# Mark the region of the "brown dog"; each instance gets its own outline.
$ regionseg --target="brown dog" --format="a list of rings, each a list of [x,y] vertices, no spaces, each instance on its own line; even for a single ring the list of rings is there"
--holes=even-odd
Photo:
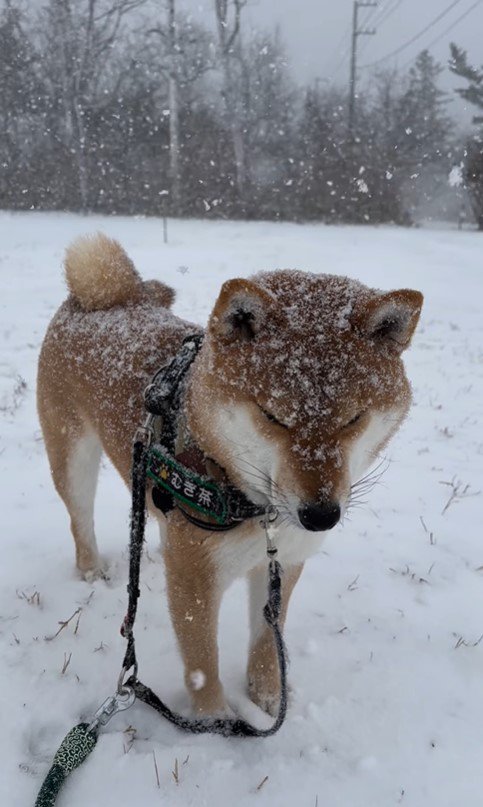
[[[306,558],[319,548],[325,530],[332,528],[351,504],[351,491],[406,416],[412,396],[400,354],[409,344],[420,315],[422,294],[407,289],[383,294],[348,278],[286,270],[259,274],[250,279],[233,279],[224,284],[210,318],[201,350],[189,372],[183,408],[183,431],[225,476],[254,503],[278,508],[277,545],[285,573],[283,583],[283,615]],[[134,430],[143,421],[143,392],[155,371],[175,355],[185,336],[201,329],[175,317],[169,310],[175,293],[158,281],[143,282],[118,243],[100,235],[76,241],[67,251],[65,266],[70,295],[53,318],[42,346],[38,379],[38,409],[55,485],[69,512],[79,571],[91,579],[103,573],[94,533],[93,514],[98,465],[103,449],[128,485]],[[250,590],[251,641],[248,666],[248,683],[251,700],[273,713],[279,689],[273,643],[261,615],[266,596],[265,542],[259,519],[250,519],[227,533],[211,533],[191,525],[177,509],[169,515],[164,548],[170,609],[185,666],[185,680],[197,712],[207,715],[225,711],[226,704],[218,673],[217,620],[222,593],[237,576],[249,576]],[[152,508],[163,524],[166,518]]]

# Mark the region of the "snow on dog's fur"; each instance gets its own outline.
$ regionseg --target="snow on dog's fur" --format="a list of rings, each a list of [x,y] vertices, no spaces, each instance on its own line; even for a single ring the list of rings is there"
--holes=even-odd
[[[278,510],[277,543],[285,571],[283,583],[283,618],[304,561],[319,547],[324,531],[335,526],[350,503],[351,488],[366,471],[405,418],[412,397],[400,355],[410,342],[420,314],[422,294],[411,290],[379,292],[348,278],[287,270],[256,274],[250,279],[233,279],[224,284],[209,320],[203,346],[189,373],[184,406],[185,427],[200,449],[254,502],[275,505]],[[66,253],[65,269],[70,295],[51,322],[39,357],[38,408],[54,482],[69,511],[79,570],[88,578],[104,574],[94,532],[93,515],[96,480],[101,450],[105,451],[128,485],[133,434],[143,418],[143,392],[153,373],[176,353],[184,337],[198,328],[174,316],[168,308],[174,297],[172,290],[157,281],[143,282],[120,245],[101,235],[76,241]],[[221,536],[191,526],[177,510],[169,515],[164,549],[170,609],[185,666],[185,680],[197,712],[207,714],[221,713],[227,708],[218,672],[217,619],[222,593],[237,576],[248,575],[250,590],[251,640],[248,665],[248,688],[253,702],[272,712],[279,692],[275,655],[270,636],[260,617],[266,596],[265,540],[256,518]],[[194,671],[203,671],[203,687],[195,682]]]

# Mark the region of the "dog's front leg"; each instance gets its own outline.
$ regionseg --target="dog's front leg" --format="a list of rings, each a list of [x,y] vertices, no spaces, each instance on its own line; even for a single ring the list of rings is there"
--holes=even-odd
[[[258,567],[249,574],[250,600],[250,619],[251,635],[247,673],[249,694],[252,701],[265,711],[274,716],[277,712],[280,693],[280,682],[277,655],[272,631],[267,625],[263,616],[263,608],[267,601],[268,580],[266,567]],[[283,626],[286,616],[290,597],[294,587],[299,578],[303,568],[303,564],[285,568],[282,578],[282,610],[279,623]]]
[[[201,715],[221,715],[227,708],[221,683],[219,679],[217,630],[218,626],[218,615],[222,594],[215,565],[210,553],[210,542],[206,535],[190,525],[178,514],[172,514],[168,525],[166,545],[164,551],[170,612],[184,663],[185,680],[195,711]]]

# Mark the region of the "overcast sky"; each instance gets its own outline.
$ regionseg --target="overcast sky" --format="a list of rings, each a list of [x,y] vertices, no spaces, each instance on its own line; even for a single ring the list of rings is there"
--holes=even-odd
[[[450,41],[454,41],[467,50],[475,64],[483,64],[483,0],[385,0],[379,0],[376,8],[360,9],[359,13],[362,26],[367,18],[368,27],[377,29],[375,36],[360,36],[359,41],[359,65],[363,65],[384,57],[401,46],[427,26],[451,5],[454,6],[441,20],[395,57],[381,62],[381,66],[409,67],[412,60],[422,48],[429,47],[434,56],[443,64],[448,60]],[[272,28],[278,24],[286,44],[295,76],[302,82],[313,78],[334,79],[341,83],[348,81],[350,37],[353,5],[352,0],[249,0],[248,7],[244,12],[246,21],[257,27]],[[209,18],[213,16],[213,0],[183,0],[186,7]],[[474,110],[465,110],[461,101],[452,110],[465,122],[470,120]],[[442,78],[444,88],[451,89],[462,84],[446,70]],[[359,74],[361,79],[367,71],[361,70]],[[459,17],[467,13],[466,17],[457,23]]]

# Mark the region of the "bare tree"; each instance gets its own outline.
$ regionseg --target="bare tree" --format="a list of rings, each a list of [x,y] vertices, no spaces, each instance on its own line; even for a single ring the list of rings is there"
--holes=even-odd
[[[479,129],[468,141],[464,163],[464,177],[466,187],[469,193],[470,201],[479,230],[483,232],[483,115],[479,114],[473,118],[473,123],[478,125]],[[470,64],[466,51],[465,51],[452,42],[451,46],[451,59],[449,64],[451,72],[468,82],[466,87],[456,89],[456,93],[462,98],[474,106],[478,112],[483,112],[483,65],[478,68]]]
[[[69,150],[75,162],[82,210],[89,209],[88,145],[87,118],[90,110],[99,109],[111,101],[119,90],[125,71],[118,71],[115,77],[109,73],[123,18],[132,10],[144,4],[147,0],[75,0],[50,0],[44,11],[47,25],[42,26],[43,35],[47,38],[42,49],[50,62],[50,70],[46,68],[50,80],[52,93],[63,111],[63,129],[57,136]]]
[[[207,40],[205,32],[195,26],[183,17],[179,18],[176,12],[175,0],[165,0],[166,14],[166,24],[149,30],[147,34],[156,34],[161,37],[162,45],[160,68],[162,74],[166,77],[168,86],[169,128],[170,183],[171,193],[171,209],[174,214],[179,214],[181,209],[181,143],[180,120],[181,95],[184,88],[195,81],[212,66],[207,55]]]
[[[237,187],[240,198],[243,199],[245,192],[247,177],[246,155],[242,116],[242,95],[235,74],[235,56],[239,42],[241,15],[242,9],[246,4],[246,0],[214,0],[218,39],[218,48],[223,78],[223,93],[226,123],[231,133],[235,162]]]
[[[15,6],[8,0],[0,11],[0,207],[8,206],[9,197],[19,181],[18,170],[30,163],[31,151],[35,137],[35,101],[41,91],[41,82],[38,77],[38,61],[37,54],[31,46],[24,26],[25,20],[19,8]]]
[[[175,0],[165,0],[167,13],[166,28],[158,27],[151,29],[148,34],[155,33],[162,37],[164,45],[161,69],[168,79],[169,127],[170,184],[171,194],[171,209],[175,214],[179,213],[181,194],[180,161],[179,84],[179,56],[178,33],[175,5]]]
[[[170,63],[168,72],[169,98],[170,163],[171,184],[172,192],[172,202],[175,213],[179,213],[181,191],[180,186],[179,152],[180,146],[179,117],[179,71],[178,67],[179,53],[177,38],[177,29],[175,13],[175,0],[167,0],[168,6],[168,50]]]

